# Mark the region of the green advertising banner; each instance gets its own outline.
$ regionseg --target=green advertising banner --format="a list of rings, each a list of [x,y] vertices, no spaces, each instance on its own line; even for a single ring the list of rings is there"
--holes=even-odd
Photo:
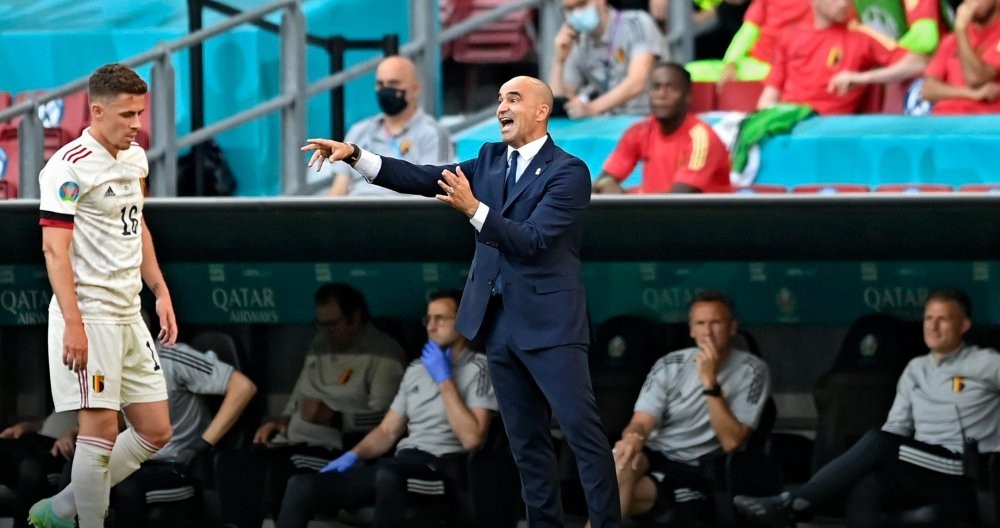
[[[842,326],[867,313],[882,312],[913,321],[922,318],[922,305],[929,291],[942,286],[955,286],[971,295],[976,323],[1000,324],[1000,279],[995,278],[1000,263],[924,261],[890,262],[588,262],[583,265],[592,321],[599,323],[615,315],[634,314],[665,322],[685,322],[689,300],[701,289],[721,289],[733,296],[741,320],[747,325],[794,324]],[[428,292],[439,289],[463,287],[468,268],[468,263],[356,263],[164,263],[163,267],[179,321],[196,324],[307,324],[313,320],[313,293],[320,285],[331,282],[347,282],[363,292],[374,315],[403,318],[420,316]],[[0,327],[46,324],[51,290],[43,266],[0,266]]]

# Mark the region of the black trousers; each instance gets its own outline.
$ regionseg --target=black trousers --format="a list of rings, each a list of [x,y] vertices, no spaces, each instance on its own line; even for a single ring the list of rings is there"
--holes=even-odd
[[[344,473],[331,473],[294,476],[289,480],[281,510],[276,523],[277,528],[305,528],[315,513],[334,515],[342,509],[352,509],[370,505],[375,505],[375,515],[373,524],[374,528],[395,528],[402,525],[402,517],[407,501],[407,478],[450,480],[446,460],[413,448],[399,451],[394,457],[383,459],[373,464],[353,468]]]
[[[883,526],[882,514],[935,503],[954,520],[967,520],[975,514],[975,496],[971,480],[965,476],[947,473],[961,470],[961,456],[942,447],[928,444],[883,431],[869,431],[847,451],[824,466],[806,483],[792,494],[794,508],[796,499],[805,499],[813,508],[847,492],[847,526],[853,528]]]
[[[111,490],[112,498],[111,506],[114,511],[115,527],[146,527],[147,493],[151,491],[178,488],[192,484],[190,480],[183,477],[174,471],[174,464],[155,461],[147,461],[136,471],[117,485]]]
[[[52,494],[54,488],[62,489],[69,481],[56,486],[47,479],[49,475],[61,473],[67,461],[61,456],[51,456],[50,451],[54,443],[54,439],[34,433],[28,433],[17,439],[0,439],[0,483],[8,487],[15,492],[17,499],[13,525],[18,528],[27,526],[27,516],[29,508],[37,501]]]

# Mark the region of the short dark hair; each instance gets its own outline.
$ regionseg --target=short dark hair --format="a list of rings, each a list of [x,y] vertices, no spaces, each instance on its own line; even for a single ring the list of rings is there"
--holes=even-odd
[[[694,295],[689,305],[689,311],[696,303],[707,302],[714,302],[722,304],[727,310],[731,318],[735,319],[736,317],[735,305],[729,296],[725,293],[719,290],[708,289],[699,291]]]
[[[101,66],[90,75],[88,89],[90,99],[113,97],[120,94],[143,95],[147,92],[147,85],[134,70],[120,63],[114,63]]]
[[[929,293],[925,302],[925,307],[932,301],[950,301],[956,303],[966,318],[971,319],[972,311],[972,306],[969,297],[963,292],[954,288],[940,288]]]
[[[364,296],[357,290],[347,284],[339,283],[329,283],[324,285],[317,289],[314,300],[316,306],[323,306],[334,300],[340,308],[342,312],[342,317],[353,317],[355,313],[360,313],[362,322],[368,322],[371,316]]]
[[[445,299],[449,299],[453,300],[457,309],[460,304],[463,292],[459,289],[444,289],[442,290],[438,290],[431,292],[428,296],[428,303],[434,301]]]
[[[660,68],[664,68],[675,71],[684,81],[684,89],[685,93],[689,93],[691,91],[692,83],[692,79],[690,74],[683,65],[673,62],[658,62],[654,68],[654,70]]]

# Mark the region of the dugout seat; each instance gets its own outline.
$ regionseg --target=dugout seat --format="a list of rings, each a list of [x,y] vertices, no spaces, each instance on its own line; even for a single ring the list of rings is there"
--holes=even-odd
[[[716,109],[720,110],[731,111],[752,112],[757,109],[757,103],[765,85],[760,81],[731,81],[723,84],[718,96],[716,104]]]
[[[10,107],[13,102],[13,98],[11,93],[4,91],[0,91],[0,111]],[[7,120],[6,122],[0,122],[0,135],[2,135],[3,130],[13,125]]]
[[[791,192],[797,194],[828,194],[851,193],[866,193],[870,191],[869,186],[861,184],[841,184],[832,183],[828,184],[804,184],[793,187]]]
[[[662,330],[653,322],[639,316],[624,315],[610,318],[598,327],[589,357],[593,389],[599,413],[610,441],[615,442],[631,418],[634,405],[640,389],[650,369],[657,359],[673,349],[667,349]]]
[[[247,477],[246,473],[256,468],[241,468],[230,455],[243,447],[243,443],[252,437],[253,423],[245,427],[241,420],[218,443],[211,457],[203,460],[201,465],[195,469],[195,477],[189,485],[168,489],[147,491],[147,523],[152,526],[215,526],[241,518],[249,508],[243,497],[233,496],[231,487],[219,485],[227,479]],[[194,336],[189,343],[192,348],[205,352],[212,351],[220,361],[230,364],[238,371],[243,369],[237,341],[227,333],[215,331],[204,331]],[[205,397],[210,408],[217,410],[222,400],[222,396]]]
[[[846,450],[869,429],[878,428],[883,424],[893,401],[898,378],[910,359],[925,352],[920,323],[904,322],[887,314],[870,314],[858,318],[849,328],[833,365],[820,379],[814,388],[813,394],[818,416],[813,462],[814,471]]]
[[[520,486],[519,476],[510,449],[505,429],[499,413],[494,413],[487,435],[480,449],[456,460],[459,478],[452,484],[444,481],[430,481],[408,482],[408,502],[404,518],[405,527],[502,528],[514,528],[518,521]],[[372,505],[352,511],[341,512],[337,520],[353,526],[367,527],[372,525],[375,511]]]

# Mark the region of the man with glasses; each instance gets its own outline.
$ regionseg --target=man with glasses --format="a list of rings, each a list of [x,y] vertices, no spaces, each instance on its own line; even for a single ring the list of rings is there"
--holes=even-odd
[[[399,385],[403,372],[404,351],[397,342],[374,326],[364,298],[360,292],[345,284],[328,284],[319,288],[315,295],[315,321],[317,332],[306,354],[304,365],[281,418],[263,424],[256,432],[252,442],[267,448],[264,452],[269,468],[268,488],[273,513],[278,511],[287,480],[293,473],[314,473],[343,451],[343,434],[368,431],[381,421]]]
[[[431,294],[424,320],[428,337],[420,360],[410,364],[390,408],[382,422],[354,447],[330,463],[317,474],[295,476],[290,481],[277,523],[278,528],[305,527],[314,513],[336,514],[339,510],[375,505],[373,527],[396,527],[402,525],[409,479],[418,479],[423,494],[444,494],[449,481],[459,477],[460,456],[479,447],[485,438],[492,414],[497,410],[497,403],[488,373],[486,355],[467,350],[468,342],[455,328],[455,320],[462,293],[456,289]],[[395,455],[367,465],[363,461],[382,457],[395,445]]]

